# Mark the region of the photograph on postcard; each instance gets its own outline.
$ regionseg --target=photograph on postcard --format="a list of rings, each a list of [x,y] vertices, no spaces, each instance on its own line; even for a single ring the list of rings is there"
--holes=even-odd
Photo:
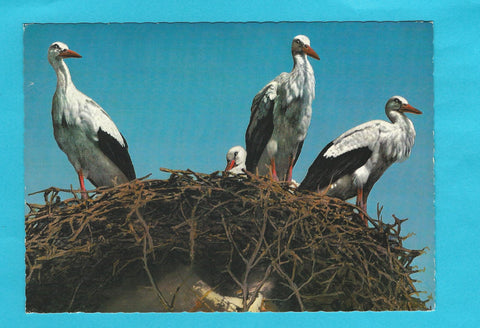
[[[435,309],[435,283],[433,29],[432,21],[396,22],[134,23],[24,24],[24,113],[26,311],[43,313],[62,312],[135,312],[386,311]]]

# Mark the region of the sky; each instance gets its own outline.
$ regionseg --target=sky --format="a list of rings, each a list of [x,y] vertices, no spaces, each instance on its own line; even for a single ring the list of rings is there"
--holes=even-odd
[[[75,171],[54,140],[51,119],[51,101],[56,87],[56,75],[47,60],[47,49],[53,41],[62,41],[84,58],[66,60],[76,87],[94,100],[107,111],[128,142],[130,153],[138,178],[152,173],[151,178],[167,178],[158,168],[187,169],[207,173],[225,169],[225,153],[234,145],[245,145],[244,136],[249,120],[252,99],[263,86],[282,72],[290,71],[293,65],[290,49],[292,38],[299,34],[307,35],[321,60],[310,59],[316,78],[316,97],[312,105],[312,121],[300,156],[293,172],[293,178],[300,182],[317,155],[326,144],[348,129],[372,119],[387,119],[384,112],[385,102],[393,95],[402,95],[415,107],[423,111],[423,115],[409,115],[417,132],[415,145],[408,160],[393,165],[375,185],[369,197],[368,212],[375,217],[377,202],[383,207],[383,221],[392,222],[391,215],[410,219],[402,225],[403,234],[414,233],[405,243],[406,247],[417,249],[428,247],[427,253],[413,263],[426,270],[414,276],[423,282],[416,287],[434,296],[435,222],[434,218],[433,135],[433,25],[428,22],[376,23],[257,23],[89,24],[33,24],[24,26],[24,105],[25,111],[24,154],[26,202],[41,203],[42,195],[27,196],[33,192],[53,186],[62,188],[79,187]],[[87,189],[94,187],[87,182]]]

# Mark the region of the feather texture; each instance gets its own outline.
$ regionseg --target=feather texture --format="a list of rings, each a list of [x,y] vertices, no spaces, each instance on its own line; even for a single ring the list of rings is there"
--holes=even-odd
[[[287,73],[283,73],[269,83],[254,97],[251,108],[251,118],[247,129],[246,136],[247,157],[246,162],[246,169],[251,172],[255,172],[257,166],[261,156],[265,149],[267,144],[270,139],[273,132],[273,111],[277,94],[277,88]]]
[[[360,125],[347,131],[331,142],[323,149],[310,167],[305,177],[298,189],[326,192],[327,195],[344,199],[348,199],[358,195],[358,190],[362,191],[362,200],[357,200],[357,204],[361,204],[365,207],[367,198],[373,186],[391,164],[405,160],[409,157],[415,138],[415,130],[412,123],[403,112],[408,111],[418,114],[422,113],[410,106],[404,97],[394,96],[387,101],[385,111],[391,122],[375,120]]]
[[[260,175],[267,175],[270,171],[270,163],[274,161],[277,175],[280,180],[289,179],[288,175],[289,169],[294,166],[300,154],[310,123],[312,112],[311,104],[315,96],[315,79],[313,70],[307,58],[306,53],[318,59],[318,55],[310,48],[308,38],[304,36],[296,36],[292,43],[292,54],[294,62],[294,67],[290,73],[282,73],[264,87],[254,98],[252,103],[250,121],[246,133],[247,160],[246,164],[247,170],[256,173],[257,169]]]
[[[135,178],[135,173],[128,150],[127,142],[109,115],[94,100],[77,90],[71,79],[70,72],[63,59],[67,53],[72,57],[80,57],[74,52],[70,51],[66,45],[60,42],[55,42],[49,47],[48,58],[57,75],[57,86],[52,103],[52,119],[55,138],[60,149],[65,153],[79,175],[88,179],[96,186],[112,186],[116,183],[123,183]]]

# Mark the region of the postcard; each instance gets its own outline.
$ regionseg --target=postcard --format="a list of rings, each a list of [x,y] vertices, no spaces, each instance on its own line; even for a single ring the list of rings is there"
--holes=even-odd
[[[26,289],[26,312],[112,312],[375,311],[435,309],[435,271],[433,25],[430,21],[364,22],[350,22],[30,24],[24,25],[24,50]]]

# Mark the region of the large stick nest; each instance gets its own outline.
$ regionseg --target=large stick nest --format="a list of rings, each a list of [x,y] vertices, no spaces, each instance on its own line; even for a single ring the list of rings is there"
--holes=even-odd
[[[239,310],[247,310],[268,282],[274,285],[265,299],[278,311],[426,310],[426,302],[420,299],[411,275],[419,271],[411,263],[424,250],[410,250],[402,247],[401,225],[403,221],[395,218],[392,224],[382,223],[380,212],[377,219],[367,218],[371,224],[367,228],[363,222],[364,213],[351,204],[322,195],[292,191],[288,185],[253,176],[226,176],[217,172],[210,175],[163,169],[172,174],[168,180],[138,180],[113,188],[95,190],[94,197],[86,201],[75,197],[61,201],[59,194],[66,192],[54,187],[44,191],[45,205],[29,204],[31,212],[26,215],[26,282],[27,312],[98,311],[105,298],[105,291],[119,284],[127,277],[140,277],[149,281],[159,302],[158,311],[209,310],[204,307],[180,308],[175,305],[175,298],[183,286],[178,286],[173,294],[166,293],[155,283],[154,272],[156,267],[175,269],[179,264],[186,265],[201,276],[202,280],[224,295],[233,289],[243,302]]]

